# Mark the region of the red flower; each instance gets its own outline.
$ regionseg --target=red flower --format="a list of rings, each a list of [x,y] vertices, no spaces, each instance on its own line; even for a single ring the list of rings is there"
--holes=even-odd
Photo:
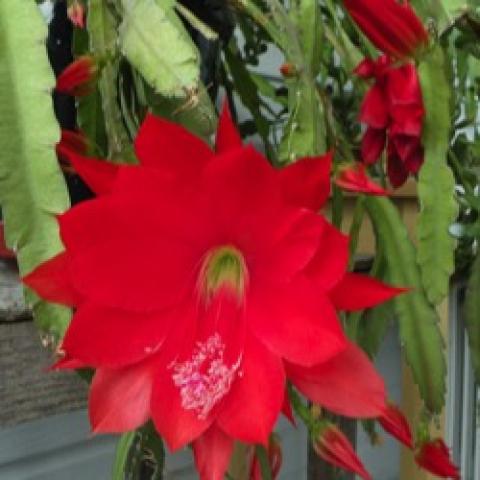
[[[93,88],[92,84],[96,75],[97,67],[95,60],[90,55],[84,55],[73,62],[57,77],[56,90],[61,93],[77,96],[83,96],[89,94]]]
[[[438,438],[422,444],[415,457],[417,464],[426,470],[440,477],[446,478],[461,479],[460,474],[457,466],[452,463],[449,450],[442,439]]]
[[[196,463],[202,479],[219,480],[227,467],[234,440],[265,445],[281,410],[289,411],[284,399],[287,377],[313,400],[343,415],[376,418],[385,406],[384,383],[362,351],[346,340],[335,310],[369,308],[402,292],[365,275],[347,273],[348,239],[316,213],[329,197],[331,155],[304,159],[278,171],[250,146],[244,148],[226,108],[219,123],[216,152],[180,126],[150,115],[144,120],[135,143],[139,166],[116,165],[70,153],[70,162],[98,197],[79,204],[58,218],[65,251],[37,268],[23,280],[46,299],[77,307],[62,343],[65,359],[58,368],[89,366],[97,369],[91,386],[89,406],[91,424],[95,432],[122,432],[136,428],[150,418],[171,449],[177,449],[193,441]]]
[[[410,449],[413,449],[413,445],[412,434],[408,422],[399,408],[394,405],[388,404],[382,414],[378,419],[383,428],[389,433]]]
[[[367,126],[361,145],[362,159],[365,164],[373,164],[378,160],[388,139],[387,152],[388,162],[387,171],[391,184],[395,187],[401,186],[410,174],[417,174],[423,162],[423,148],[421,144],[423,121],[425,115],[420,84],[414,64],[406,64],[399,67],[392,66],[391,60],[385,56],[381,56],[375,62],[370,59],[365,59],[355,70],[357,75],[365,79],[373,78],[375,81],[362,102],[359,119]]]
[[[314,449],[319,456],[324,460],[343,469],[354,472],[366,480],[370,480],[371,477],[364,467],[346,436],[336,427],[332,424],[328,424],[320,433],[314,443]]]
[[[415,55],[416,51],[424,47],[428,42],[428,33],[407,0],[344,0],[344,4],[349,13],[364,33],[376,47],[390,56],[401,59]]]
[[[85,8],[83,4],[78,0],[74,0],[68,8],[67,13],[68,17],[72,23],[74,25],[78,27],[83,29],[85,26]]]
[[[279,474],[282,465],[282,461],[283,457],[281,447],[279,442],[275,435],[271,435],[267,452],[270,469],[272,480],[276,480]],[[263,480],[262,477],[261,469],[259,460],[254,453],[251,464],[249,480]]]
[[[336,185],[345,190],[353,192],[357,192],[380,196],[384,196],[389,194],[388,192],[369,178],[365,172],[365,166],[360,163],[356,163],[356,164],[343,168],[340,172],[335,181]]]

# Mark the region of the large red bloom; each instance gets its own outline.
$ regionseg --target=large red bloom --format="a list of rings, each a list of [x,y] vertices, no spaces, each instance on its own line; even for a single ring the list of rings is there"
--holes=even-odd
[[[216,152],[179,126],[150,115],[145,120],[134,143],[140,166],[119,166],[70,153],[71,164],[99,197],[77,205],[58,219],[65,251],[30,273],[23,281],[48,300],[76,306],[75,314],[61,345],[66,355],[58,367],[77,368],[83,364],[97,369],[91,386],[89,404],[91,422],[94,432],[120,432],[136,428],[151,419],[172,450],[193,442],[197,467],[203,479],[222,479],[232,450],[233,439],[265,445],[281,410],[290,411],[284,400],[287,377],[311,399],[340,414],[361,417],[378,417],[385,406],[384,384],[365,355],[345,338],[335,310],[366,309],[401,292],[367,276],[346,273],[348,252],[347,238],[316,213],[329,197],[331,156],[304,159],[282,170],[274,170],[262,155],[249,146],[243,147],[226,108],[219,124]]]
[[[363,79],[374,79],[374,83],[368,91],[363,100],[360,113],[360,121],[366,125],[367,129],[362,141],[362,159],[364,163],[369,164],[375,163],[379,158],[388,140],[387,155],[388,159],[387,171],[390,182],[395,187],[401,186],[406,180],[410,174],[416,174],[422,165],[424,153],[421,138],[425,113],[420,85],[415,66],[410,63],[399,66],[393,65],[391,59],[384,55],[375,60],[367,59],[361,62],[354,72]]]
[[[428,33],[407,0],[344,0],[345,7],[364,33],[376,47],[391,56],[400,59],[414,55],[418,49],[423,48],[428,42]]]

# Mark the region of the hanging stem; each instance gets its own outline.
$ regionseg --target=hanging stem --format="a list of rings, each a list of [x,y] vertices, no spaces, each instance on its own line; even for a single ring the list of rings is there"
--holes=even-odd
[[[268,457],[268,453],[265,447],[260,445],[256,445],[256,455],[259,462],[261,472],[262,480],[273,480],[269,462]]]

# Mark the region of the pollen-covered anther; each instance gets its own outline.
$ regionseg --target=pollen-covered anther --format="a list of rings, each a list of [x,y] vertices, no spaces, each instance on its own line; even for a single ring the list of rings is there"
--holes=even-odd
[[[243,256],[241,252],[233,246],[228,245],[215,248],[208,252],[204,258],[200,271],[198,282],[198,290],[202,299],[206,302],[210,301],[220,289],[226,289],[236,297],[240,303],[242,303],[248,283],[248,270]]]
[[[198,342],[191,359],[184,362],[174,362],[168,367],[173,370],[172,378],[175,385],[180,390],[181,404],[184,409],[194,411],[200,419],[205,419],[214,407],[229,392],[235,378],[240,375],[239,369],[241,362],[241,357],[232,365],[227,365],[224,358],[225,346],[220,335],[216,333],[203,342]]]

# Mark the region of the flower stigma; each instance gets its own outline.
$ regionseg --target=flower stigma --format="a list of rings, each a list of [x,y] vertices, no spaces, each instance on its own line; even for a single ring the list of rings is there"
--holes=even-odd
[[[205,257],[200,272],[198,286],[201,297],[207,302],[211,300],[219,290],[225,288],[231,293],[233,293],[240,303],[243,301],[248,281],[248,270],[243,256],[239,250],[232,246],[226,245],[214,249],[208,252]]]

